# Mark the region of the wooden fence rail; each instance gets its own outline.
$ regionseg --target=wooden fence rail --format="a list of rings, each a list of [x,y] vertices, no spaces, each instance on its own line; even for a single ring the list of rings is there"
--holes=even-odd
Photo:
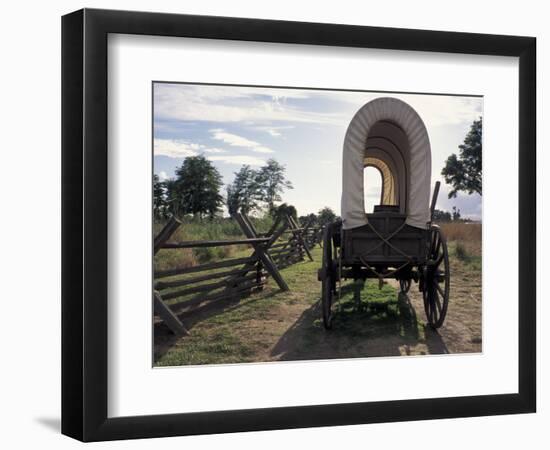
[[[241,245],[248,245],[252,251],[250,256],[226,259],[188,267],[184,266],[154,271],[154,288],[153,293],[154,311],[173,333],[182,336],[190,333],[178,317],[177,313],[184,311],[195,311],[194,308],[206,302],[231,298],[237,299],[264,288],[268,277],[272,277],[282,291],[290,290],[279,270],[306,259],[313,260],[310,249],[320,243],[319,230],[311,226],[311,222],[301,227],[291,216],[279,216],[266,233],[259,233],[246,215],[239,213],[233,216],[243,232],[244,238],[227,240],[187,241],[179,242],[169,241],[182,224],[177,218],[172,217],[154,239],[154,254],[163,249],[176,250]]]
[[[154,271],[154,288],[153,293],[154,311],[173,333],[180,335],[190,334],[188,330],[178,317],[176,311],[189,310],[205,302],[231,298],[239,298],[261,289],[266,284],[268,275],[273,278],[281,290],[285,291],[289,289],[275,264],[267,252],[269,248],[281,235],[281,229],[268,236],[259,236],[246,216],[240,214],[236,219],[247,238],[227,240],[168,242],[181,225],[180,221],[172,217],[154,239],[154,254],[163,249],[173,249],[171,250],[241,245],[248,245],[253,249],[253,253],[247,257],[234,258],[187,267],[178,267]]]
[[[306,254],[310,261],[314,261],[310,251],[310,245],[305,238],[309,228],[309,223],[304,227],[300,227],[294,219],[290,216],[284,217],[278,217],[278,222],[284,224],[279,237],[276,243],[270,246],[269,254],[279,269],[284,268],[301,261],[304,261]]]
[[[317,245],[322,246],[322,240],[324,227],[318,226],[312,227],[311,226],[304,233],[304,238],[310,249]]]

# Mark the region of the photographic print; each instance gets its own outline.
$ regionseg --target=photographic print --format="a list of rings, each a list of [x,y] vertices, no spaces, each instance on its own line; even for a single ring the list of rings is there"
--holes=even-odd
[[[483,100],[482,96],[433,93],[409,93],[203,84],[159,81],[152,83],[153,221],[153,313],[154,366],[171,366],[474,353],[482,351],[482,138]]]

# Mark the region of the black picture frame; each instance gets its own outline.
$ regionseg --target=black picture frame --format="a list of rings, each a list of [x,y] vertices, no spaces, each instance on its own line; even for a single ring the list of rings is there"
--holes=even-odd
[[[536,38],[530,37],[462,33],[234,18],[84,9],[62,17],[62,433],[83,441],[93,441],[246,431],[479,416],[536,412]],[[231,40],[489,55],[514,56],[519,58],[519,293],[519,380],[518,393],[507,394],[288,407],[111,418],[107,418],[107,266],[107,98],[107,37],[109,33],[186,37]]]

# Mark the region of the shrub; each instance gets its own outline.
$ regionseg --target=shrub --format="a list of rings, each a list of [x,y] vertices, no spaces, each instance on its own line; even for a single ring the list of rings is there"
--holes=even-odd
[[[463,261],[467,261],[469,258],[469,256],[466,248],[462,242],[463,241],[456,241],[455,250],[456,255],[459,259]]]

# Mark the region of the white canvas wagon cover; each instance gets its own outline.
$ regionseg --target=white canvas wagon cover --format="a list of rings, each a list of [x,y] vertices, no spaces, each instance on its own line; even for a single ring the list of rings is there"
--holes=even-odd
[[[425,125],[416,111],[404,101],[389,97],[381,97],[367,103],[356,113],[349,125],[344,139],[343,156],[343,185],[341,205],[341,213],[344,229],[351,229],[368,224],[364,204],[364,167],[371,166],[377,168],[380,172],[382,180],[381,204],[392,205],[399,205],[400,212],[407,215],[406,224],[426,230],[430,219],[431,157],[430,143]]]

